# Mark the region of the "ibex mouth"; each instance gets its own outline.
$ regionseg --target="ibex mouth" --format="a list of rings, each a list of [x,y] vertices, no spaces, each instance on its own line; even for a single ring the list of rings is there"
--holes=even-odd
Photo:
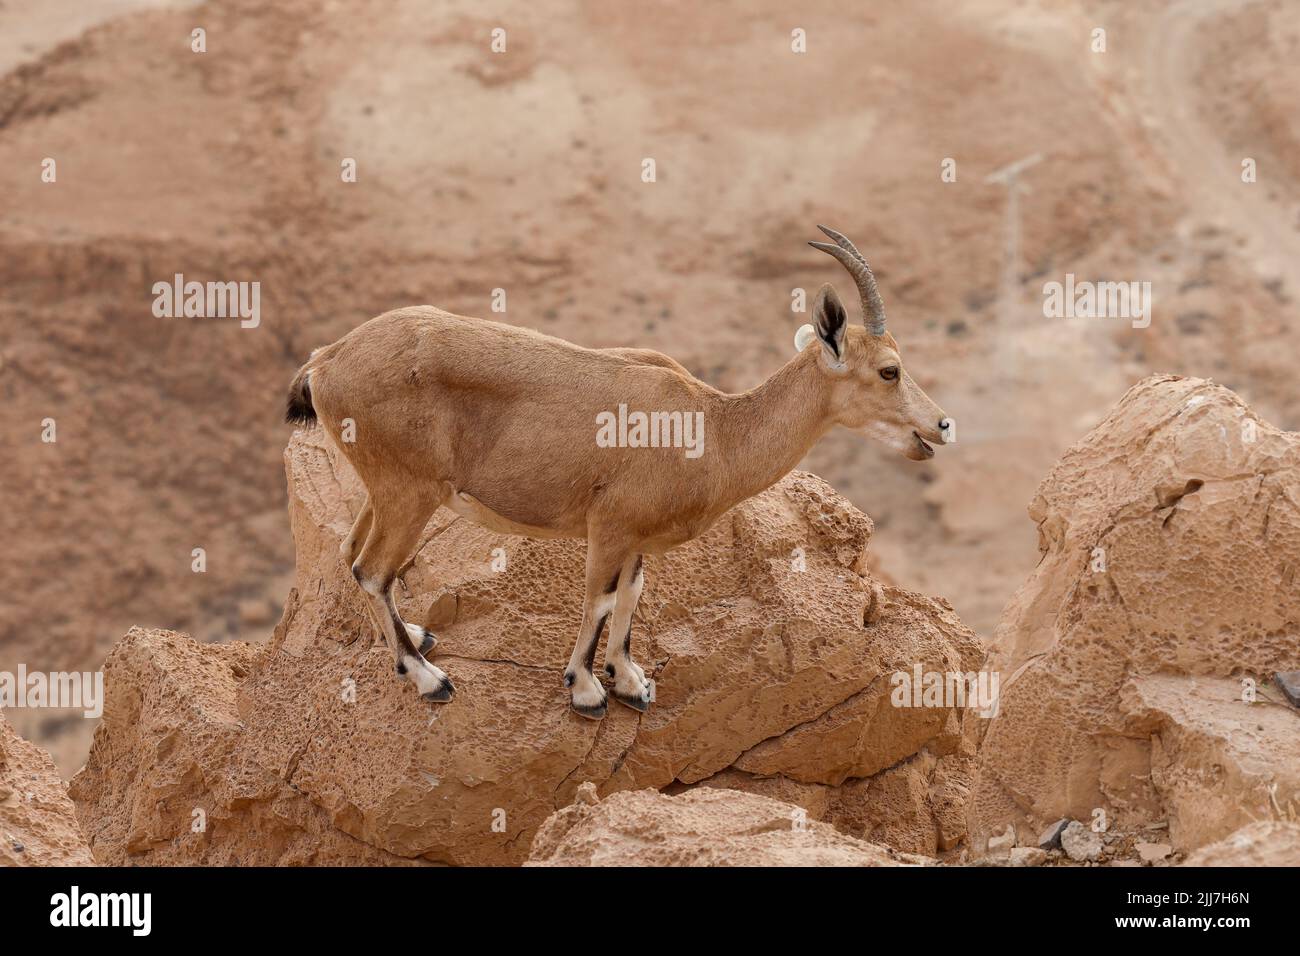
[[[925,459],[932,458],[935,454],[934,448],[930,445],[914,430],[913,434]]]

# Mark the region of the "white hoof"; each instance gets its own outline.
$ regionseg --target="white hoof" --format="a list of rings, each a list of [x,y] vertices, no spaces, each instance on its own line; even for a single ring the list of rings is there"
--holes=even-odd
[[[408,656],[403,658],[398,670],[405,678],[414,683],[422,698],[435,702],[446,702],[452,698],[455,688],[447,674],[422,658]]]

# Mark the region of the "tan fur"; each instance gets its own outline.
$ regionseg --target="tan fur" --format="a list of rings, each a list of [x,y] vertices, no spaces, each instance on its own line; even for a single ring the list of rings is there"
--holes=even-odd
[[[363,587],[373,595],[377,624],[401,663],[410,652],[400,620],[384,622],[384,601],[396,573],[413,551],[426,521],[440,504],[501,532],[588,539],[587,597],[582,630],[566,677],[574,684],[574,705],[589,717],[603,713],[604,693],[585,670],[602,619],[637,555],[663,552],[703,533],[732,506],[783,478],[829,428],[838,423],[881,439],[912,458],[929,457],[914,435],[939,443],[941,412],[903,370],[893,336],[873,336],[854,324],[842,329],[842,371],[827,347],[814,342],[763,383],[742,394],[726,394],[696,379],[669,357],[645,349],[588,349],[523,328],[450,314],[431,307],[412,307],[383,314],[315,353],[304,367],[316,415],[368,488],[369,500],[343,549]],[[704,455],[689,459],[680,448],[601,448],[596,443],[598,413],[616,411],[621,402],[633,410],[704,412]],[[649,686],[634,663],[606,653],[620,691]],[[817,311],[841,305],[828,285],[817,298]],[[897,382],[883,381],[878,370],[891,364],[901,368]],[[345,418],[354,422],[355,442],[342,441]],[[624,602],[615,615],[623,626],[632,613]]]

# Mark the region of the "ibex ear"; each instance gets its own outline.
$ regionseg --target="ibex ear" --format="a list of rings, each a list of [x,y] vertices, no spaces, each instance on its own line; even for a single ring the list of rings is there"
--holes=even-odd
[[[819,291],[813,306],[813,328],[825,351],[828,364],[833,368],[843,368],[843,346],[847,323],[847,312],[834,289],[829,283],[823,285]]]

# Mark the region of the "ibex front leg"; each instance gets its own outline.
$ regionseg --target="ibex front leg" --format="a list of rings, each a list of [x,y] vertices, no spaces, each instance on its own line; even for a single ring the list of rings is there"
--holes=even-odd
[[[651,700],[651,688],[643,670],[631,657],[630,648],[632,619],[644,584],[643,561],[641,555],[634,555],[626,560],[620,573],[614,609],[606,648],[604,671],[614,679],[612,694],[616,700],[640,712],[648,710]]]
[[[579,715],[592,719],[600,719],[605,715],[607,707],[606,692],[592,671],[598,641],[606,620],[615,607],[620,571],[627,558],[626,550],[612,547],[591,535],[588,544],[585,597],[583,617],[576,643],[564,676],[565,686],[571,688],[571,706]]]

